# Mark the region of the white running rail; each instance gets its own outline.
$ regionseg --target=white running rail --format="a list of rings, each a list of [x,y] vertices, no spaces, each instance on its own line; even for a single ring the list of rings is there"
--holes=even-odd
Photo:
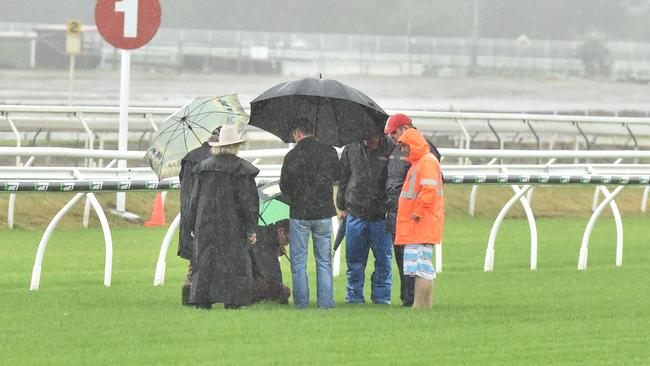
[[[512,186],[515,194],[502,210],[496,220],[488,242],[484,270],[491,271],[494,266],[494,245],[500,224],[509,208],[524,197],[526,191],[536,184],[615,184],[620,186],[611,193],[603,191],[606,197],[591,217],[584,234],[580,251],[579,269],[586,269],[589,237],[596,221],[603,208],[613,202],[617,194],[628,184],[648,185],[650,180],[650,164],[618,164],[541,164],[443,165],[446,184],[499,184]],[[65,191],[66,187],[79,192],[53,218],[42,237],[36,256],[30,288],[35,291],[39,287],[42,262],[49,238],[62,217],[86,194],[102,225],[106,249],[106,259],[104,285],[111,286],[112,241],[109,227],[102,209],[92,193],[96,190],[167,189],[178,189],[178,181],[173,179],[166,183],[158,182],[150,168],[117,169],[113,168],[0,167],[0,191],[15,193],[24,192],[23,187],[30,191]],[[650,159],[650,151],[617,151],[490,150],[442,149],[443,156],[464,158],[477,156],[495,158],[533,159],[544,158],[610,158],[614,156],[627,159]],[[144,151],[123,153],[117,151],[51,148],[0,148],[0,156],[56,156],[116,159],[142,159]],[[173,222],[165,236],[157,264],[156,284],[161,284],[164,279],[164,260],[176,226]],[[249,159],[260,159],[284,156],[288,149],[242,151],[240,155]],[[531,228],[531,269],[537,268],[536,236],[532,210],[527,215]],[[622,265],[622,226],[617,222],[616,266]],[[279,176],[279,165],[258,164],[267,179]],[[155,185],[137,185],[143,182],[148,183],[154,181]],[[436,257],[436,262],[442,266],[442,258]],[[89,185],[88,181],[98,181],[96,185]],[[86,182],[83,186],[75,183]]]

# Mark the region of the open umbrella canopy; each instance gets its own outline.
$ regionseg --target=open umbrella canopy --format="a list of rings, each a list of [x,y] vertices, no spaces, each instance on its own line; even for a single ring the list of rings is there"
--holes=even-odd
[[[279,181],[277,180],[261,185],[263,186],[258,187],[258,193],[260,201],[260,218],[258,224],[265,226],[269,224],[274,223],[280,220],[289,218],[289,207],[283,200],[279,186]]]
[[[359,141],[374,135],[382,134],[388,114],[366,95],[360,91],[334,80],[307,78],[296,81],[281,83],[271,88],[260,95],[251,102],[251,111],[250,124],[274,134],[287,143],[292,142],[290,134],[292,122],[301,117],[310,119],[314,124],[314,134],[321,142],[339,147],[352,142]]]
[[[190,151],[198,147],[209,138],[213,130],[220,126],[231,124],[237,126],[239,131],[245,126],[248,120],[248,116],[241,105],[237,95],[232,94],[218,97],[202,97],[194,100],[178,110],[164,121],[159,127],[145,156],[154,171],[160,179],[177,176],[180,170],[180,163],[183,157]]]

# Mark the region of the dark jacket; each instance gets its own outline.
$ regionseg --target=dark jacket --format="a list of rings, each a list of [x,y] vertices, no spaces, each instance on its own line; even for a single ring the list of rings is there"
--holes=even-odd
[[[286,304],[290,295],[290,291],[287,287],[283,285],[281,268],[278,259],[279,244],[277,237],[277,229],[275,225],[258,226],[257,231],[257,243],[250,248],[250,254],[252,263],[253,289],[252,301],[256,302],[264,300],[275,301]]]
[[[339,179],[340,169],[338,156],[334,148],[321,143],[315,137],[308,137],[301,140],[284,158],[279,185],[282,193],[290,207],[290,217],[294,219],[315,220],[329,218],[336,215],[333,199],[333,183]]]
[[[181,161],[181,169],[179,175],[179,179],[181,184],[180,197],[180,210],[181,218],[179,230],[179,241],[178,256],[191,261],[192,253],[193,240],[190,235],[191,229],[187,224],[187,220],[191,197],[192,189],[196,178],[192,173],[192,169],[201,161],[210,157],[210,147],[207,142],[189,152]]]
[[[387,169],[388,157],[394,145],[389,139],[383,137],[377,149],[371,150],[362,142],[351,143],[345,146],[341,156],[341,175],[339,181],[339,187],[337,195],[337,205],[339,209],[364,220],[376,221],[385,219],[385,199],[386,195],[385,184],[387,177]]]
[[[254,233],[257,227],[259,209],[258,194],[254,178],[260,171],[250,163],[238,157],[230,155],[219,155],[203,160],[192,170],[197,177],[193,190],[187,223],[194,231],[194,246],[192,264],[191,286],[189,304],[201,304],[224,303],[242,305],[251,304],[252,276],[247,235]]]
[[[389,157],[387,172],[386,189],[386,229],[388,232],[395,233],[397,214],[397,209],[399,198],[406,176],[411,164],[406,161],[406,157],[401,151],[399,146],[395,145],[392,152]],[[436,147],[427,139],[430,150],[439,162],[441,157]]]

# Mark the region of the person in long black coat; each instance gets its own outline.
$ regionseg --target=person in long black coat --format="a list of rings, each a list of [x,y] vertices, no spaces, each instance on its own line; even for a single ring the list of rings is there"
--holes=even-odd
[[[190,280],[192,268],[191,262],[192,258],[193,239],[191,236],[192,229],[188,226],[187,221],[188,216],[192,190],[196,178],[192,173],[192,169],[202,161],[212,156],[210,152],[211,147],[208,142],[219,142],[218,136],[220,131],[220,126],[212,132],[212,136],[199,147],[189,152],[181,161],[181,168],[179,174],[179,180],[181,184],[180,197],[180,211],[181,219],[179,229],[179,239],[178,256],[189,261],[188,270],[186,278],[182,288],[182,305],[189,305],[189,300]]]
[[[255,244],[259,209],[259,199],[254,178],[260,172],[252,164],[236,156],[240,144],[245,142],[239,138],[235,126],[224,126],[221,131],[218,143],[211,143],[213,156],[199,163],[193,170],[196,180],[192,193],[187,225],[193,229],[194,243],[189,303],[201,308],[211,308],[214,303],[224,303],[226,308],[235,309],[251,303],[252,285],[252,273],[249,246]]]

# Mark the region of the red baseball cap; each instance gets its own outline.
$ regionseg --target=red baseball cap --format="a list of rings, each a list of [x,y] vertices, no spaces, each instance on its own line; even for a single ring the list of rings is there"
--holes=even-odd
[[[412,122],[411,118],[403,114],[400,113],[393,115],[389,118],[384,131],[385,135],[389,135],[393,133],[396,129],[402,126],[411,124]]]

